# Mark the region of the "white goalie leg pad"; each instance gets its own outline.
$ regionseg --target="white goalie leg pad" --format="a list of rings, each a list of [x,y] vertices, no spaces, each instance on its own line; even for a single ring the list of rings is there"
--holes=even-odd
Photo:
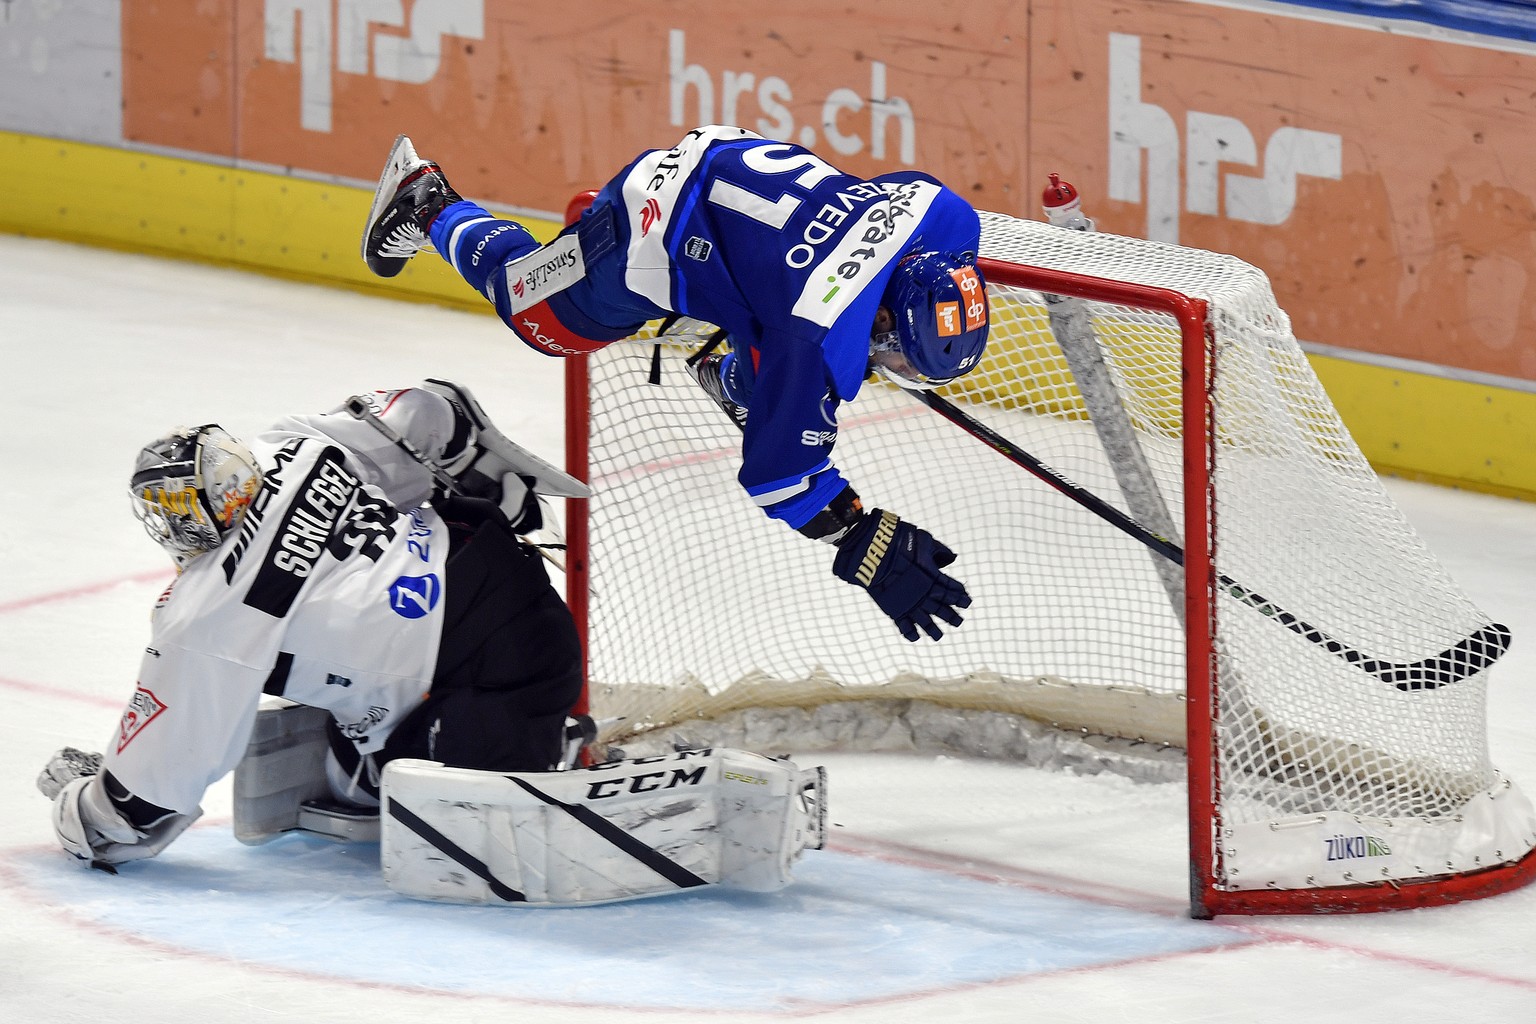
[[[386,884],[397,893],[433,901],[514,906],[579,906],[661,895],[712,884],[757,891],[775,891],[790,883],[792,866],[804,849],[822,847],[825,833],[825,770],[800,770],[792,763],[734,749],[688,751],[553,773],[501,773],[448,768],[434,762],[396,759],[384,770],[381,857]]]
[[[244,755],[235,768],[233,780],[233,830],[237,840],[250,845],[262,844],[279,834],[300,827],[299,819],[302,806],[309,801],[326,798],[331,794],[324,767],[329,747],[326,732],[329,713],[323,710],[264,697]]]

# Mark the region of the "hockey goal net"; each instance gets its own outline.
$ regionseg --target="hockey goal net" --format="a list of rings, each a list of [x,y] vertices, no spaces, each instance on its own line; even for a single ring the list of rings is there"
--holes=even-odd
[[[831,551],[765,518],[736,484],[741,433],[691,380],[683,364],[703,337],[638,338],[568,362],[569,467],[596,491],[570,521],[570,599],[587,636],[590,709],[597,718],[624,718],[602,738],[623,745],[715,742],[771,751],[924,747],[1027,759],[1054,735],[1084,737],[1092,751],[1185,749],[1191,814],[1192,910],[1196,915],[1388,908],[1443,902],[1510,889],[1536,874],[1536,815],[1526,797],[1488,761],[1485,699],[1489,672],[1508,639],[1449,578],[1387,495],[1320,387],[1262,273],[1233,256],[983,214],[982,265],[990,286],[992,337],[984,364],[941,394],[968,429],[887,384],[871,382],[839,413],[836,461],[865,500],[926,528],[960,555],[952,570],[975,599],[964,624],[937,642],[906,643],[869,598],[831,575]],[[1068,484],[1059,490],[1019,466],[1021,451]],[[1110,507],[1109,517],[1084,506],[1083,493]]]

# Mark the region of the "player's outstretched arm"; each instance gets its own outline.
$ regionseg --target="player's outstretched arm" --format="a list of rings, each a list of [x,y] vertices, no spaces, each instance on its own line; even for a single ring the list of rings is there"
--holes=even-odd
[[[841,580],[865,588],[878,605],[893,620],[907,641],[917,641],[919,628],[936,641],[943,635],[935,617],[954,627],[964,621],[958,610],[970,606],[971,600],[962,583],[941,571],[955,560],[955,554],[926,531],[900,519],[894,513],[875,508],[861,518],[839,541],[833,571]]]

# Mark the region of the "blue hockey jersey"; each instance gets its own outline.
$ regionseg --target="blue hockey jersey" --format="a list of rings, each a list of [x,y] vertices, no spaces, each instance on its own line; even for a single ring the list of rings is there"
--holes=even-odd
[[[736,382],[749,394],[740,482],[765,512],[797,528],[805,524],[847,485],[831,461],[838,404],[854,397],[867,373],[871,327],[886,283],[900,257],[917,251],[977,252],[980,220],[969,204],[934,179],[918,172],[899,172],[865,180],[843,173],[801,146],[769,140],[737,127],[710,126],[693,130],[673,149],[644,152],[604,187],[581,220],[550,246],[539,247],[468,202],[451,207],[432,225],[433,242],[468,281],[493,300],[507,322],[535,347],[557,353],[592,350],[580,341],[601,342],[629,335],[646,321],[677,312],[728,329],[745,377]]]

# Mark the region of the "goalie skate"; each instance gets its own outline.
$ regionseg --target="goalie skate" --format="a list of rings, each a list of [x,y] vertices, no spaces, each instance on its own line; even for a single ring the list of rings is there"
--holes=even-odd
[[[431,248],[428,232],[429,225],[444,208],[461,200],[436,164],[419,158],[409,137],[401,133],[394,142],[379,181],[362,238],[362,257],[371,271],[381,277],[396,277],[416,252]]]

